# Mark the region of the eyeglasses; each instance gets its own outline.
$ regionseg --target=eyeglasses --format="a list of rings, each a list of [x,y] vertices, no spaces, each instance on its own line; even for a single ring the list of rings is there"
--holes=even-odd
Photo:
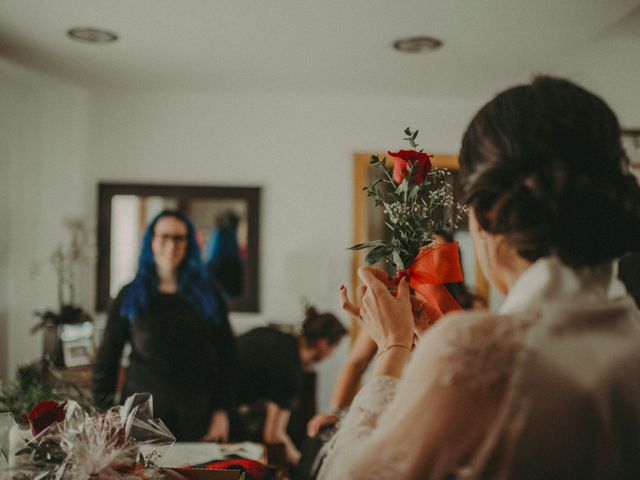
[[[178,246],[183,246],[187,241],[187,236],[183,235],[177,235],[161,234],[159,235],[154,235],[154,238],[157,238],[162,245],[169,243],[169,241],[173,241],[174,244]]]

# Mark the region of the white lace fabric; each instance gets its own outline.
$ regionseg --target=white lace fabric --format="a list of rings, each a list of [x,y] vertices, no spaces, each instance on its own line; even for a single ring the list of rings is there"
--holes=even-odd
[[[554,259],[544,259],[528,270],[510,293],[501,314],[466,312],[444,317],[423,339],[400,381],[391,377],[376,377],[361,390],[334,440],[320,475],[321,480],[346,479],[503,478],[627,478],[640,478],[640,444],[640,317],[631,299],[610,286],[611,270],[575,274]]]
[[[349,462],[340,461],[340,456],[357,454],[362,455],[366,453],[367,443],[377,425],[378,419],[382,413],[386,411],[395,396],[398,379],[387,376],[380,376],[373,379],[358,393],[351,406],[347,415],[341,422],[340,432],[348,432],[348,434],[336,434],[328,445],[327,456],[331,461],[324,464],[320,474],[320,478],[356,478],[357,470],[347,473],[346,469],[350,467]]]

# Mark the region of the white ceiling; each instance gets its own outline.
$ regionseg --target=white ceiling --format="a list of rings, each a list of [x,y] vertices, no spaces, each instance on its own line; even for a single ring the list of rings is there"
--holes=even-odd
[[[640,0],[181,0],[0,0],[0,56],[94,88],[198,90],[244,93],[283,92],[307,93],[463,96],[470,97],[485,96],[500,86],[527,79],[532,73],[549,72],[601,41],[634,18],[640,18]],[[96,46],[73,42],[64,35],[70,27],[100,27],[116,32],[121,38],[111,46]],[[394,39],[416,35],[433,35],[443,40],[444,48],[429,54],[398,53],[390,47]],[[640,49],[640,31],[632,37]]]

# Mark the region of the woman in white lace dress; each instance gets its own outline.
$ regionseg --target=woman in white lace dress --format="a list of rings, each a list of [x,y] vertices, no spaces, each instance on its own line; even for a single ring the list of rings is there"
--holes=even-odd
[[[442,479],[446,478],[537,479],[640,479],[640,313],[615,276],[615,259],[628,251],[640,250],[640,186],[628,171],[616,116],[602,100],[570,82],[542,76],[529,85],[515,87],[498,95],[477,113],[464,135],[460,158],[475,250],[484,272],[496,289],[508,295],[498,314],[467,312],[447,316],[421,335],[421,339],[409,363],[413,332],[430,319],[413,317],[407,283],[400,281],[397,297],[389,292],[385,273],[369,267],[359,270],[363,285],[358,292],[362,325],[379,347],[373,379],[360,391],[332,444],[319,476],[323,479]],[[342,292],[347,308],[356,310]]]

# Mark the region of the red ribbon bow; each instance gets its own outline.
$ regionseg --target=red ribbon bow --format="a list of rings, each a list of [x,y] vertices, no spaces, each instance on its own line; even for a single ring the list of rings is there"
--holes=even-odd
[[[409,268],[398,272],[397,278],[407,277],[412,289],[417,292],[432,306],[443,314],[462,309],[443,284],[463,281],[463,277],[460,263],[458,242],[449,242],[451,243],[438,244],[422,248],[414,261]]]

